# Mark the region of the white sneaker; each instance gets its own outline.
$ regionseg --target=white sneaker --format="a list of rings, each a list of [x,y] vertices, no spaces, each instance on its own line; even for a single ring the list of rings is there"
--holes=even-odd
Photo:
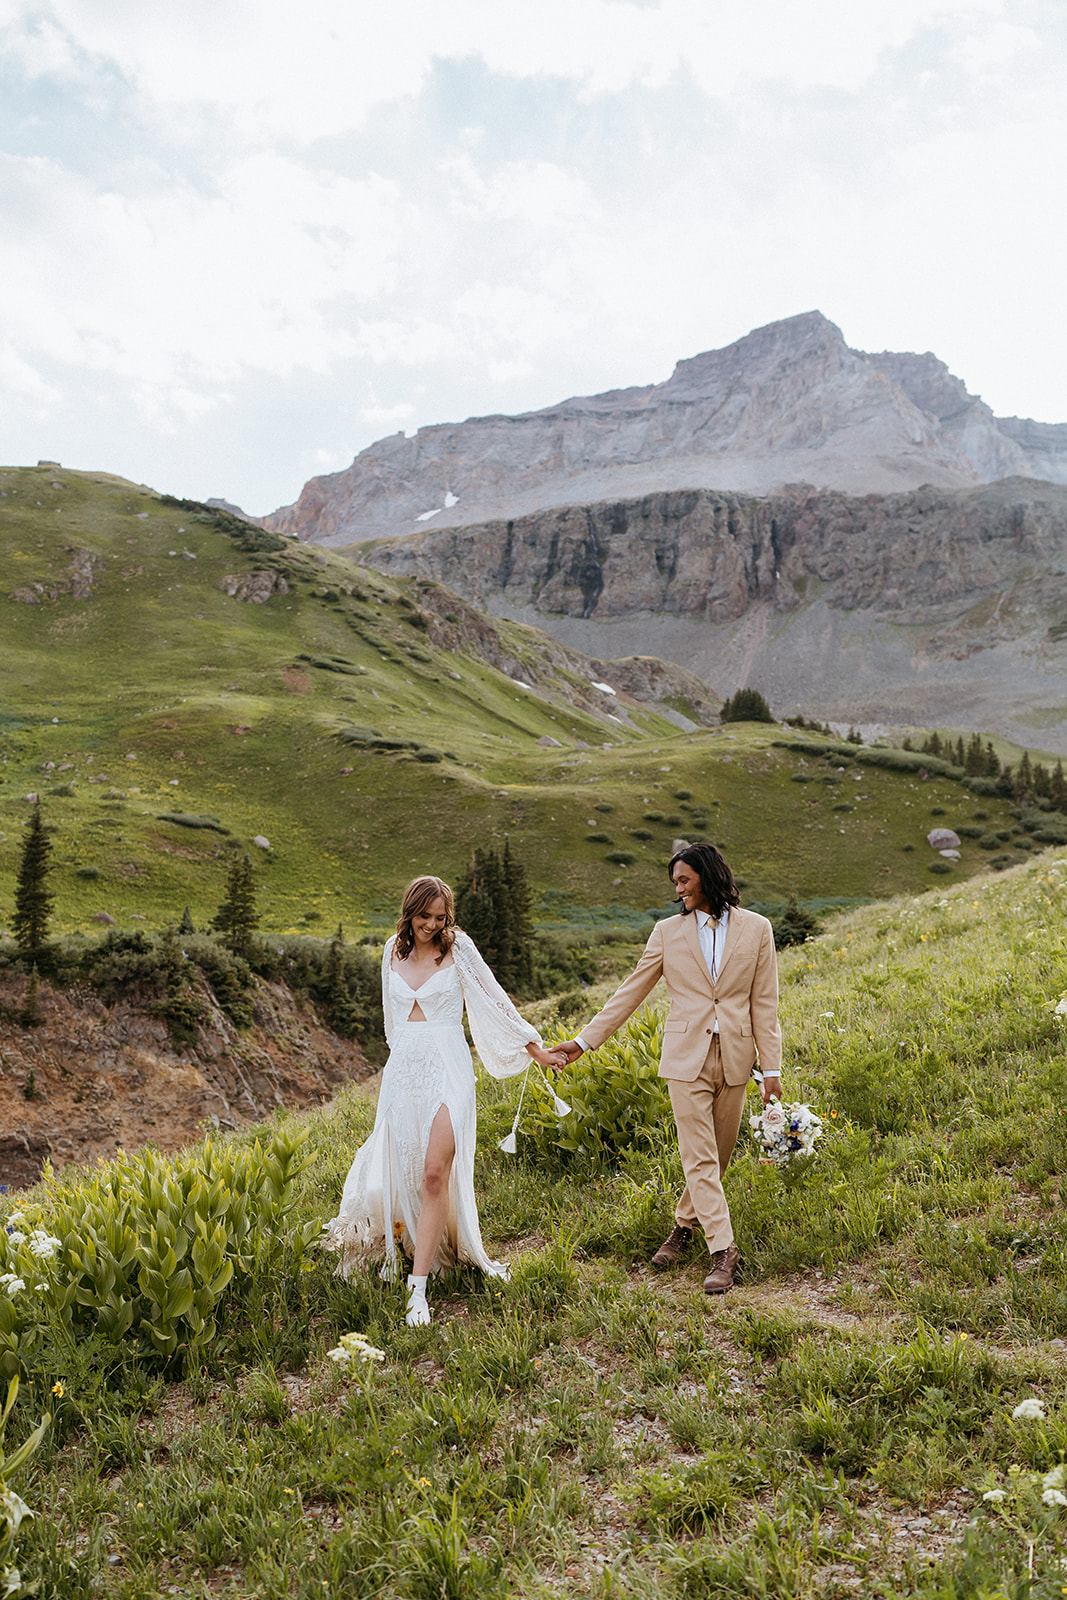
[[[407,1326],[415,1326],[428,1325],[431,1321],[431,1315],[424,1289],[414,1285],[409,1280],[407,1305],[405,1319]]]

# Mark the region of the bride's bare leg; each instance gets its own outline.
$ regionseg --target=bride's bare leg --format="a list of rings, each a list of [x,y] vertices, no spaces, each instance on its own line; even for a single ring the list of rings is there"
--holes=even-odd
[[[416,1277],[428,1274],[442,1237],[448,1216],[449,1180],[455,1153],[455,1142],[451,1119],[447,1106],[440,1106],[432,1124],[424,1164],[421,1210],[417,1226],[412,1273]]]

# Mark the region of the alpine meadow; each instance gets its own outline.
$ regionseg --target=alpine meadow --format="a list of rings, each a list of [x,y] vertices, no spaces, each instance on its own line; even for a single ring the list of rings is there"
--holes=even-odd
[[[1052,1600],[1067,1592],[1067,1252],[1062,1195],[1067,1156],[1067,819],[1048,796],[1013,788],[1025,752],[983,733],[1001,774],[957,763],[958,727],[866,744],[812,723],[719,720],[677,684],[656,701],[624,694],[604,668],[528,626],[488,616],[432,579],[389,575],[209,506],[48,464],[0,471],[0,1095],[12,1140],[51,1139],[37,1173],[0,1193],[0,1569],[9,1596],[451,1600],[561,1596],[761,1600]],[[679,838],[720,844],[752,906],[778,925],[785,1097],[808,1102],[826,1129],[811,1155],[784,1168],[765,1161],[746,1121],[725,1184],[743,1259],[737,1288],[708,1300],[698,1250],[661,1275],[646,1263],[672,1222],[683,1173],[658,1060],[665,994],[551,1084],[530,1073],[510,1154],[521,1083],[478,1076],[477,1204],[486,1241],[511,1267],[506,1282],[458,1266],[445,1275],[428,1328],[403,1325],[403,1290],[368,1271],[345,1281],[317,1243],[374,1112],[372,1072],[383,1054],[376,970],[407,879],[435,872],[477,901],[476,863],[522,878],[534,955],[510,976],[546,1041],[568,1039],[603,1003],[674,899],[665,866]],[[248,1109],[170,1134],[145,1119],[182,1071],[223,1072],[223,1056],[248,1077]],[[157,1042],[157,1075],[122,1083],[116,1055],[87,1073],[47,1042],[118,1018]],[[144,1101],[136,1149],[87,1144],[96,1160],[65,1158],[57,1118],[75,1084],[94,1118],[134,1090]],[[334,1050],[331,1087],[288,1097],[264,1077],[271,1039],[295,1058]]]

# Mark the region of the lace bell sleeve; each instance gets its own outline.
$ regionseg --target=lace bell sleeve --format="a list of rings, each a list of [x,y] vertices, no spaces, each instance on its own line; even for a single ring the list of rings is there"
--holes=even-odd
[[[390,1051],[394,1046],[395,1025],[392,1006],[390,975],[392,955],[396,936],[392,935],[386,942],[383,953],[382,964],[382,997],[385,1035]]]
[[[539,1032],[519,1014],[468,935],[457,929],[453,950],[453,958],[458,970],[472,1036],[479,1057],[487,1071],[497,1079],[516,1075],[526,1069],[531,1059],[525,1048],[527,1043],[541,1043]]]

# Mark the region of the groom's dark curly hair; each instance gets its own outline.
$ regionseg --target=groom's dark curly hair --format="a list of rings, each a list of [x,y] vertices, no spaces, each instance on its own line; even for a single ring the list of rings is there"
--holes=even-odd
[[[673,868],[680,860],[698,872],[703,893],[708,902],[710,913],[717,920],[726,908],[737,906],[740,900],[740,894],[730,869],[720,851],[712,844],[693,844],[684,847],[673,855],[668,865],[668,874],[673,878]],[[682,914],[688,914],[683,905]]]

